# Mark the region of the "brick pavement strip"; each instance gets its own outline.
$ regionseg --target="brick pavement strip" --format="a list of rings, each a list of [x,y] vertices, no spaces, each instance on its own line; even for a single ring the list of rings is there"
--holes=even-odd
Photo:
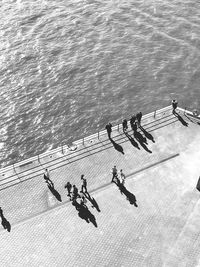
[[[12,223],[11,233],[1,230],[1,247],[0,251],[2,266],[122,266],[160,266],[170,264],[175,267],[180,254],[186,232],[187,240],[184,250],[184,260],[191,266],[195,266],[199,259],[197,249],[200,240],[196,238],[193,245],[194,236],[198,235],[198,225],[195,218],[198,214],[192,211],[198,206],[198,192],[195,191],[199,153],[196,143],[200,141],[198,125],[190,123],[189,127],[185,127],[175,119],[174,123],[151,132],[155,139],[155,143],[148,142],[148,147],[153,153],[149,153],[142,149],[138,150],[132,146],[130,142],[121,143],[124,149],[125,155],[121,154],[112,147],[73,163],[64,165],[51,171],[51,176],[56,188],[62,196],[63,204],[58,203],[48,190],[42,176],[38,176],[33,179],[9,188],[0,192],[1,202],[5,217]],[[80,176],[83,172],[88,180],[89,188],[93,194],[102,212],[98,212],[88,203],[89,208],[96,218],[98,229],[78,217],[77,212],[73,206],[68,202],[64,185],[68,180],[80,186]],[[114,164],[123,169],[126,174],[135,174],[126,181],[127,189],[136,195],[138,208],[129,204],[124,195],[121,195],[118,189],[114,184],[110,184],[111,175],[110,170]],[[95,190],[105,184],[109,184],[100,190]],[[187,257],[187,248],[190,248],[190,255]],[[146,171],[139,171],[146,167]],[[160,160],[163,164],[157,164]],[[189,225],[193,225],[191,231]]]

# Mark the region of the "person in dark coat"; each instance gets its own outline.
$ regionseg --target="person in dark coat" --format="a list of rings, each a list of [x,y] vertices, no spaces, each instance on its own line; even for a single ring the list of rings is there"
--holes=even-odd
[[[115,165],[112,169],[112,176],[113,174],[111,182],[114,182],[114,178],[115,180],[118,176],[117,171],[117,169]]]
[[[111,123],[108,123],[105,128],[106,129],[108,134],[108,138],[111,139],[112,125]]]
[[[125,118],[122,123],[123,128],[123,132],[127,132],[128,127],[127,120]]]
[[[48,169],[45,169],[44,175],[44,179],[48,186],[49,185],[50,187],[54,187],[54,184],[50,178],[49,172]]]
[[[73,186],[72,199],[73,200],[78,198],[79,197],[81,196],[78,194],[78,189],[74,184]]]
[[[136,120],[136,117],[134,113],[130,120],[130,124],[132,129],[133,129],[133,126]]]
[[[140,112],[136,114],[137,124],[138,122],[138,127],[142,126],[141,125],[142,113],[143,112]]]
[[[137,125],[135,121],[132,126],[132,129],[135,133],[137,130]]]
[[[71,197],[71,192],[72,186],[70,182],[67,182],[66,186],[65,184],[65,188],[66,188],[68,192],[68,196]]]
[[[49,178],[50,180],[50,175],[48,169],[46,167],[44,174],[44,179],[46,182]]]
[[[173,99],[175,100],[172,100],[172,103],[173,113],[177,112],[175,111],[176,109],[178,104],[177,100]]]

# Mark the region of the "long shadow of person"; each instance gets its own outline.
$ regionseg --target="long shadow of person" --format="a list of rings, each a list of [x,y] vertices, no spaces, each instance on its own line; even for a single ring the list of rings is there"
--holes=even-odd
[[[152,151],[148,149],[147,145],[146,147],[147,142],[146,138],[145,137],[144,138],[142,134],[137,131],[134,131],[134,136],[136,139],[140,144],[147,152],[152,153]]]
[[[140,150],[138,143],[133,139],[135,138],[133,138],[127,133],[125,133],[125,134],[133,146]]]
[[[82,203],[80,204],[75,200],[77,199],[73,200],[72,205],[74,205],[76,209],[78,212],[78,216],[83,219],[88,223],[90,222],[93,223],[94,226],[97,227],[96,219],[94,215],[90,212],[86,205]]]
[[[173,113],[184,126],[188,127],[188,123],[176,112],[174,111]]]
[[[124,154],[123,147],[115,142],[111,137],[110,140],[116,150],[123,154]]]
[[[9,232],[11,231],[11,226],[9,221],[4,217],[2,208],[0,206],[0,216],[2,220],[1,225],[2,223],[3,228]]]
[[[85,195],[86,199],[87,199],[91,202],[92,206],[92,208],[96,208],[96,209],[99,213],[101,211],[95,199],[93,197],[92,198],[88,192],[84,192],[86,193],[82,193]]]
[[[47,181],[47,185],[52,194],[55,196],[58,201],[62,202],[61,196],[57,190],[55,189],[53,184],[52,183],[48,183]]]
[[[154,143],[155,143],[154,137],[141,126],[139,127],[144,134],[146,138],[150,140]]]
[[[137,203],[135,202],[137,201],[135,195],[126,189],[126,188],[117,178],[117,181],[114,181],[115,183],[118,187],[122,195],[123,194],[125,195],[127,200],[128,200],[130,204],[136,206],[134,207],[138,207]]]

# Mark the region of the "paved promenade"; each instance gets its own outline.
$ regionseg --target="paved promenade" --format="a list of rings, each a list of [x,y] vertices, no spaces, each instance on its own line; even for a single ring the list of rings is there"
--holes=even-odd
[[[38,158],[36,157],[2,171],[0,177],[0,193],[1,205],[5,217],[11,224],[11,233],[0,227],[1,246],[0,250],[1,266],[65,266],[70,267],[95,266],[134,266],[138,267],[153,266],[200,266],[199,248],[200,244],[199,226],[200,222],[200,204],[199,199],[200,193],[195,188],[200,173],[199,168],[200,153],[199,148],[200,138],[199,129],[199,122],[191,116],[185,116],[182,110],[178,110],[179,118],[173,115],[170,108],[166,108],[156,114],[151,114],[142,120],[142,124],[146,132],[140,132],[147,137],[148,145],[142,144],[132,139],[133,134],[129,127],[129,138],[122,133],[121,125],[112,132],[113,143],[109,140],[105,132],[75,143],[71,150],[66,147],[48,153]],[[87,206],[96,219],[97,228],[92,222],[88,223],[78,216],[78,212],[69,200],[64,184],[69,181],[81,188],[81,174],[85,174],[88,184],[88,190],[99,206],[100,211],[92,207],[91,203],[87,201]],[[125,195],[121,194],[118,187],[111,182],[111,169],[114,165],[123,170],[127,177],[125,184],[128,191],[135,195],[137,202],[137,207],[130,204]],[[52,194],[45,183],[43,177],[43,171],[47,166],[50,171],[50,176],[63,202],[58,201]]]

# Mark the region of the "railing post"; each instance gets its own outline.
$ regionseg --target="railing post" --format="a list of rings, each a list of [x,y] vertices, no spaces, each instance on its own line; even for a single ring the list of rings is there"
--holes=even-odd
[[[186,113],[186,108],[188,107],[185,107],[184,112],[184,116]]]
[[[118,132],[119,130],[119,123],[118,125]]]
[[[98,141],[99,139],[99,130],[98,132]]]
[[[156,109],[154,112],[154,120],[156,116]]]
[[[38,155],[38,160],[39,164],[41,164],[39,156],[39,153]]]
[[[21,181],[16,171],[14,164],[13,163],[13,167],[14,171],[18,178],[20,182],[21,182]]]
[[[83,138],[83,146],[84,144],[84,136]]]
[[[62,151],[63,156],[64,154],[63,145],[61,145]]]

